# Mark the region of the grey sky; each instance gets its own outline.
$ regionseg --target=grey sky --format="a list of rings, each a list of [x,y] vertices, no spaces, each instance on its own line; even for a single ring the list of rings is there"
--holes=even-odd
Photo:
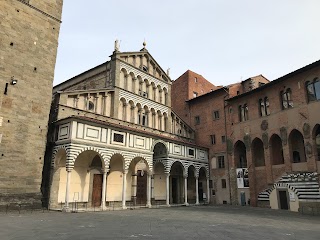
[[[59,83],[108,60],[113,50],[115,39],[119,39],[121,43],[120,51],[139,51],[142,47],[142,43],[145,38],[148,50],[161,66],[165,70],[170,67],[170,77],[174,80],[189,69],[202,75],[216,85],[226,85],[255,75],[262,74],[269,79],[273,80],[283,75],[320,59],[320,0],[270,0],[266,1],[248,0],[165,0],[158,1],[133,0],[79,0],[75,1],[65,0],[60,35],[54,85]]]

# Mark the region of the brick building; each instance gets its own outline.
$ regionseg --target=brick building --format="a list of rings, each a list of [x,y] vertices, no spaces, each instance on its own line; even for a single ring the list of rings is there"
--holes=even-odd
[[[319,79],[319,62],[316,62],[271,82],[261,75],[249,78],[241,82],[218,88],[201,96],[193,98],[192,96],[186,101],[182,99],[175,99],[180,105],[172,105],[175,111],[181,107],[181,102],[185,104],[185,112],[189,112],[190,125],[195,131],[196,143],[209,148],[210,170],[211,180],[213,180],[212,202],[219,204],[226,203],[257,206],[268,206],[276,209],[281,208],[287,208],[296,211],[309,207],[317,207],[320,196],[319,191],[318,174],[320,140],[319,127],[320,118],[318,113],[320,106],[318,101],[320,94]],[[182,84],[180,79],[179,85],[174,82],[172,88],[174,92]],[[194,82],[192,78],[184,78],[184,82]],[[193,92],[192,88],[185,92]]]
[[[0,80],[2,91],[0,95],[0,199],[0,205],[21,203],[41,206],[41,189],[43,164],[47,133],[48,116],[50,108],[51,94],[58,41],[63,0],[49,0],[45,1],[35,0],[6,0],[0,2]]]

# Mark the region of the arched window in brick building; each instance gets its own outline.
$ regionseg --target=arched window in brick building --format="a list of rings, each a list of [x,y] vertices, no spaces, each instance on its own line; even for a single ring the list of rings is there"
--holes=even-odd
[[[269,101],[268,97],[263,98],[259,99],[259,108],[260,116],[266,116],[270,115],[269,105]]]
[[[312,82],[308,81],[306,83],[306,90],[307,94],[308,102],[313,101],[320,100],[320,82],[319,78],[315,78]]]
[[[247,104],[242,104],[244,105],[239,105],[238,109],[239,113],[239,120],[240,122],[244,121],[249,120],[248,113],[248,108]]]
[[[285,91],[281,91],[280,94],[282,106],[282,109],[286,109],[291,108],[293,107],[292,94],[290,87],[289,89],[288,87]]]

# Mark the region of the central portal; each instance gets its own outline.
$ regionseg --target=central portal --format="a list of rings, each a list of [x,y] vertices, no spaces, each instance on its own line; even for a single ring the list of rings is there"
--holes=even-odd
[[[93,182],[92,199],[92,205],[95,207],[101,206],[102,190],[102,181],[103,175],[101,174],[94,174]]]

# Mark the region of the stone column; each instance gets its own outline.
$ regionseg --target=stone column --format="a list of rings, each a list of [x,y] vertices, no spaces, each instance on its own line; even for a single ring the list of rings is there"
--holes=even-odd
[[[169,187],[169,183],[170,173],[167,173],[166,176],[166,205],[169,206],[170,206],[169,195],[169,189],[170,191]]]
[[[65,202],[64,211],[69,211],[69,194],[70,186],[71,176],[71,172],[72,170],[67,168],[66,171],[67,169],[67,176],[66,187]]]
[[[103,175],[102,190],[102,201],[101,199],[102,205],[102,210],[105,210],[106,198],[106,179],[108,170],[106,169],[103,170]]]
[[[195,179],[196,177],[196,205],[199,205],[199,198],[198,183],[198,178],[196,175]]]
[[[132,198],[134,205],[136,205],[136,202],[137,198],[136,200],[137,186],[137,173],[134,173],[132,176],[132,194],[133,200]]]
[[[209,205],[210,202],[210,194],[209,181],[209,177],[207,177],[206,181],[207,179],[207,201]]]
[[[185,204],[187,207],[188,203],[188,199],[187,194],[188,196],[187,189],[187,176],[184,176],[184,190]]]
[[[147,180],[147,202],[146,206],[150,208],[151,208],[151,175],[152,177],[151,173],[148,173]]]
[[[126,209],[126,184],[127,180],[126,182],[126,177],[128,170],[124,170],[123,173],[123,181],[122,196],[122,208],[125,209]]]

